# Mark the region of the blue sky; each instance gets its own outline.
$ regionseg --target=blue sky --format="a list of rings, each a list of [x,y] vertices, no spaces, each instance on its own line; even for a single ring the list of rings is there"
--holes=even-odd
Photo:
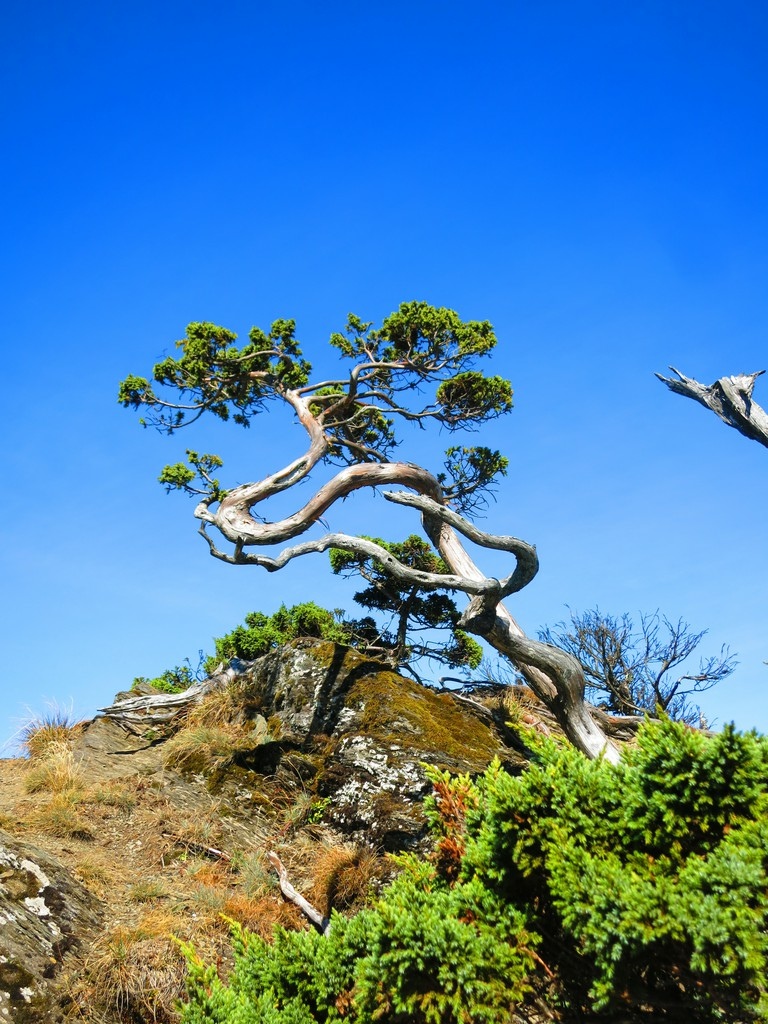
[[[612,613],[659,610],[710,630],[704,653],[729,643],[741,662],[733,678],[701,699],[709,718],[768,731],[766,606],[768,454],[689,401],[672,396],[652,375],[671,364],[707,383],[724,374],[768,368],[767,66],[768,10],[753,3],[300,3],[43,3],[6,10],[2,90],[3,301],[5,514],[2,520],[2,741],[50,699],[88,716],[138,675],[152,675],[203,649],[250,611],[310,599],[352,610],[352,587],[332,578],[322,556],[275,576],[217,563],[207,555],[185,498],[165,495],[155,476],[190,445],[225,454],[229,484],[257,478],[305,443],[280,417],[242,434],[214,428],[168,440],[144,431],[116,402],[117,382],[128,373],[147,373],[192,320],[212,320],[239,332],[292,316],[309,357],[322,365],[325,339],[352,312],[376,321],[407,299],[422,299],[495,324],[500,343],[491,369],[512,379],[516,409],[483,437],[510,456],[510,470],[485,525],[537,543],[542,571],[512,607],[528,631],[597,604]],[[362,498],[338,515],[347,527],[393,526],[390,507]],[[401,453],[434,465],[443,437]],[[754,397],[768,405],[768,384],[761,380]]]

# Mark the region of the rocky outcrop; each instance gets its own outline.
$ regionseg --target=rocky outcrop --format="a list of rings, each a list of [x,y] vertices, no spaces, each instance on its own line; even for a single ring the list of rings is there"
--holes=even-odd
[[[507,716],[468,696],[428,688],[349,648],[327,642],[303,640],[293,642],[251,663],[237,665],[236,684],[241,721],[253,727],[254,746],[238,752],[225,771],[218,770],[209,782],[236,815],[284,798],[286,792],[299,788],[313,799],[316,818],[356,842],[387,852],[419,847],[427,837],[421,801],[431,788],[424,764],[456,772],[480,773],[495,756],[513,768],[524,764],[522,743],[504,723]],[[134,697],[111,706],[105,718],[95,720],[83,733],[80,750],[105,775],[131,767],[144,772],[162,764],[162,742],[157,743],[154,696],[149,694],[147,728],[142,737],[140,700]],[[201,759],[189,758],[185,775],[205,770]],[[131,706],[130,722],[120,729],[124,706]]]
[[[414,848],[426,838],[422,801],[431,788],[424,765],[460,772],[480,773],[495,756],[511,766],[524,764],[523,756],[513,748],[514,734],[481,703],[425,687],[348,648],[329,643],[296,642],[253,663],[239,682],[251,714],[267,720],[273,740],[262,745],[241,763],[257,773],[249,780],[241,774],[238,785],[263,785],[257,775],[270,775],[272,785],[300,781],[316,796],[324,822],[348,836],[386,851]]]
[[[40,849],[0,831],[0,989],[0,1020],[23,1024],[60,1020],[60,1004],[52,990],[51,982],[60,971],[65,955],[97,928],[101,914],[99,901],[83,887],[57,859]]]

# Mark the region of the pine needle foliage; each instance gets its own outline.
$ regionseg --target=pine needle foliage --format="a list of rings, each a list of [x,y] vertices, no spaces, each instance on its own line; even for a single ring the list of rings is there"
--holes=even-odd
[[[618,765],[589,760],[572,748],[538,739],[535,761],[518,777],[493,764],[478,780],[433,772],[434,793],[426,805],[436,844],[431,858],[401,857],[401,873],[374,904],[348,920],[334,913],[329,935],[277,929],[271,943],[234,926],[235,969],[226,984],[188,948],[189,998],[181,1011],[183,1024],[307,1024],[342,1021],[358,1024],[503,1024],[534,992],[543,993],[564,1022],[584,1019],[722,1022],[768,1021],[768,739],[729,728],[711,737],[669,720],[646,723],[635,746]]]
[[[538,762],[516,779],[493,766],[477,784],[477,806],[468,808],[462,877],[478,879],[499,903],[510,901],[529,912],[531,925],[542,937],[541,956],[557,967],[564,1003],[574,1011],[583,1005],[606,1011],[622,1006],[644,1006],[657,1013],[677,1013],[692,1021],[768,1020],[768,752],[768,740],[753,734],[738,734],[731,726],[712,738],[669,719],[644,726],[637,745],[618,765],[587,760],[573,749],[542,742]]]
[[[398,581],[376,558],[349,551],[330,549],[330,562],[333,573],[346,578],[362,578],[367,585],[354,595],[355,602],[379,616],[379,624],[370,618],[349,623],[354,645],[365,651],[367,639],[369,651],[387,654],[396,664],[413,666],[422,660],[465,670],[478,668],[482,659],[482,648],[474,639],[456,626],[460,615],[456,602],[448,594],[423,589],[414,584]],[[377,537],[366,537],[394,556],[401,564],[420,571],[439,574],[449,572],[448,566],[423,539],[416,535],[411,535],[401,542],[390,542]]]

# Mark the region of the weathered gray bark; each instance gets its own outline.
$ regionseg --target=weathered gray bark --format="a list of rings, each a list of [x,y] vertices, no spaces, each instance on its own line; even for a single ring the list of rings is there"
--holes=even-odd
[[[162,693],[144,694],[119,700],[107,707],[99,709],[100,713],[117,722],[124,728],[133,733],[141,734],[151,727],[168,723],[177,717],[179,713],[190,706],[200,702],[205,695],[235,679],[248,665],[234,659],[228,667],[221,666],[219,670],[206,679],[195,683],[180,693]]]
[[[614,763],[621,759],[618,750],[592,717],[584,699],[585,679],[582,667],[574,657],[556,647],[528,638],[501,599],[523,589],[538,573],[538,560],[535,547],[513,537],[488,535],[450,510],[424,496],[401,493],[385,493],[386,499],[418,508],[422,511],[425,530],[447,563],[467,579],[485,579],[456,536],[455,529],[482,546],[513,553],[518,562],[513,573],[498,582],[498,592],[487,587],[475,594],[458,624],[463,628],[482,637],[515,664],[534,692],[552,712],[572,743],[591,758],[602,756]],[[463,587],[464,593],[472,593],[468,587]]]
[[[527,637],[503,605],[493,606],[476,597],[472,600],[459,621],[460,627],[483,637],[497,650],[513,662],[536,695],[548,707],[571,742],[591,758],[603,757],[614,764],[620,760],[619,751],[592,716],[584,698],[585,681],[582,667],[575,657],[553,646]]]
[[[756,378],[766,371],[761,370],[754,373],[722,377],[708,387],[684,375],[673,367],[669,367],[679,379],[667,378],[656,372],[657,378],[667,385],[673,392],[693,399],[712,411],[725,423],[749,438],[768,447],[768,413],[751,399]]]

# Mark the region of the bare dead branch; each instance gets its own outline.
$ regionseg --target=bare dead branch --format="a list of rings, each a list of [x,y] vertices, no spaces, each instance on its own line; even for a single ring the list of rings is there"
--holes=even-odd
[[[171,840],[178,846],[182,847],[189,852],[203,855],[215,860],[220,860],[226,862],[231,862],[231,855],[227,852],[179,837],[170,833],[162,833],[163,838]]]
[[[331,927],[331,920],[323,915],[302,896],[297,891],[288,879],[286,869],[278,856],[274,851],[269,851],[266,856],[278,874],[280,888],[284,897],[295,905],[321,934],[327,935]]]
[[[149,694],[125,699],[98,710],[101,714],[117,722],[129,732],[140,734],[149,726],[166,723],[172,720],[182,711],[191,705],[200,702],[207,693],[224,686],[235,679],[247,667],[245,663],[233,660],[228,667],[220,666],[218,670],[206,679],[195,683],[182,692]]]
[[[678,379],[664,377],[658,373],[654,374],[673,392],[693,399],[712,411],[725,423],[749,438],[768,447],[768,413],[751,399],[756,378],[766,371],[761,370],[754,373],[722,377],[708,387],[684,375],[674,367],[670,367]]]

